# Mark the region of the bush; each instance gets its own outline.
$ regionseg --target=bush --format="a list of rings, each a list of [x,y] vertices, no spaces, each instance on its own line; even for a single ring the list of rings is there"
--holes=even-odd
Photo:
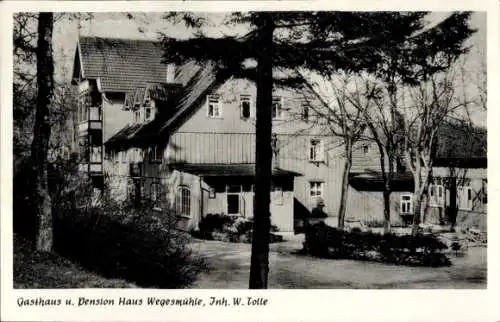
[[[351,259],[378,261],[406,265],[429,266],[442,266],[451,265],[450,261],[442,251],[448,247],[432,235],[421,235],[413,236],[407,235],[399,236],[392,234],[386,234],[384,235],[370,232],[352,231],[345,231],[326,226],[324,223],[319,223],[310,227],[306,233],[306,239],[305,246],[307,251],[312,255],[320,257]]]
[[[232,216],[216,214],[208,214],[202,218],[199,224],[199,229],[192,231],[192,235],[198,238],[212,240],[218,240],[228,242],[238,242],[249,243],[252,241],[253,223],[253,218],[244,218],[236,216]],[[283,240],[282,237],[272,233],[278,231],[277,226],[271,224],[270,233],[270,242],[279,242]]]
[[[371,228],[380,228],[384,227],[384,220],[372,219],[373,220],[368,220],[363,222],[364,225]],[[398,222],[396,223],[391,223],[391,227],[396,228],[401,228],[408,227],[408,225],[406,225],[402,222]]]
[[[101,208],[83,208],[58,217],[54,223],[54,244],[56,251],[86,268],[107,277],[116,278],[123,278],[133,282],[142,287],[179,288],[188,286],[195,280],[198,274],[207,268],[205,261],[193,253],[188,246],[189,238],[187,234],[170,227],[175,214],[159,213],[151,210],[150,204],[137,209],[129,205],[119,205],[107,200]]]

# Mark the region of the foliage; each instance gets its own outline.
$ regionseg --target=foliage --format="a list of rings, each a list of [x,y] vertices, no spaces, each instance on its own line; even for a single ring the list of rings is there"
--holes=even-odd
[[[197,230],[192,231],[192,235],[201,239],[218,240],[229,242],[242,242],[247,243],[252,241],[253,223],[253,218],[244,218],[236,216],[231,216],[219,214],[208,214],[200,220],[199,227]],[[278,242],[283,240],[280,237],[272,233],[278,231],[277,226],[271,224],[270,235],[271,242]]]
[[[399,236],[392,234],[378,234],[370,232],[363,232],[354,230],[349,232],[332,228],[321,223],[310,227],[306,234],[306,241],[305,245],[307,250],[311,255],[323,257],[365,260],[385,262],[400,265],[423,266],[446,266],[452,264],[443,252],[447,247],[445,244],[432,235],[415,235],[417,236],[405,235]]]
[[[384,227],[384,222],[383,220],[371,219],[373,220],[368,220],[363,222],[364,225],[371,228],[379,228]],[[405,225],[402,223],[399,224],[391,223],[391,227],[395,228],[400,227],[407,227],[407,225]]]
[[[144,287],[175,288],[180,288],[188,286],[196,279],[197,275],[208,268],[204,259],[193,253],[189,247],[189,235],[170,226],[171,215],[175,217],[175,213],[157,212],[151,209],[149,204],[135,209],[132,205],[115,203],[111,201],[104,201],[101,209],[92,207],[73,211],[57,218],[55,222],[55,250],[88,269],[107,277],[116,278],[123,278]]]
[[[34,246],[20,235],[14,235],[13,270],[13,282],[14,288],[28,289],[37,288],[47,289],[70,288],[128,288],[136,286],[121,279],[108,279],[86,270],[76,265],[67,259],[53,252],[40,252],[33,250]]]

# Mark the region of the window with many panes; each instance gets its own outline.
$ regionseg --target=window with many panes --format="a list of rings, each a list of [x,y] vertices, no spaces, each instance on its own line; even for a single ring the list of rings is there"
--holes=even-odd
[[[412,214],[413,212],[412,195],[410,194],[403,194],[402,196],[401,194],[400,209],[401,214]]]
[[[90,94],[88,90],[84,90],[86,91],[82,91],[79,95],[78,102],[78,114],[77,116],[78,122],[83,122],[88,121],[91,102],[90,98]]]
[[[275,119],[282,119],[283,117],[283,112],[282,97],[273,97],[272,102],[272,118]]]
[[[310,194],[311,198],[323,197],[323,193],[324,183],[319,181],[311,181],[310,184]]]
[[[222,108],[220,100],[220,97],[216,95],[209,95],[207,98],[207,116],[211,118],[218,118],[222,117]]]
[[[186,217],[190,217],[191,211],[191,194],[190,189],[184,186],[182,186],[178,188],[176,198],[176,204],[177,210],[180,216]]]
[[[443,185],[439,184],[433,184],[429,185],[429,205],[435,207],[439,207],[444,206],[445,196],[444,189]]]
[[[318,139],[314,139],[310,141],[309,158],[310,161],[320,162],[324,160],[324,147],[322,141]]]
[[[241,118],[246,119],[250,118],[251,116],[251,111],[252,103],[251,96],[249,95],[241,95],[240,98],[240,104]]]

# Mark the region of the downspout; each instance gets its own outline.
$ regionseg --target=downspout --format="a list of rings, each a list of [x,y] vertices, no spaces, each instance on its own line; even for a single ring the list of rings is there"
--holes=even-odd
[[[201,219],[203,215],[203,210],[204,206],[203,201],[203,194],[202,183],[203,177],[201,176],[199,176],[199,183],[200,199],[199,204],[200,202],[199,209],[199,216],[196,221],[195,226],[194,228],[196,229],[200,228],[198,226]]]

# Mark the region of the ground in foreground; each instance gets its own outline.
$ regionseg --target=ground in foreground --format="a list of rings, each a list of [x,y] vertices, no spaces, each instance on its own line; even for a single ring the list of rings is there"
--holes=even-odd
[[[126,288],[135,287],[134,285],[123,280],[119,279],[108,279],[88,271],[76,265],[70,261],[54,253],[44,253],[33,251],[27,243],[21,239],[15,237],[14,244],[14,267],[13,271],[14,283],[14,288],[37,288],[41,289],[48,288]]]
[[[468,254],[462,258],[450,255],[453,265],[449,267],[412,267],[351,260],[342,260],[322,259],[296,253],[301,247],[302,240],[300,235],[286,242],[271,245],[270,254],[270,260],[269,287],[275,289],[304,288],[311,289],[320,288],[343,289],[474,289],[486,288],[486,247],[479,247],[469,248]],[[243,289],[248,288],[248,278],[249,274],[251,245],[202,240],[192,244],[194,249],[207,256],[212,270],[208,273],[203,273],[193,287],[198,288],[235,289]]]

